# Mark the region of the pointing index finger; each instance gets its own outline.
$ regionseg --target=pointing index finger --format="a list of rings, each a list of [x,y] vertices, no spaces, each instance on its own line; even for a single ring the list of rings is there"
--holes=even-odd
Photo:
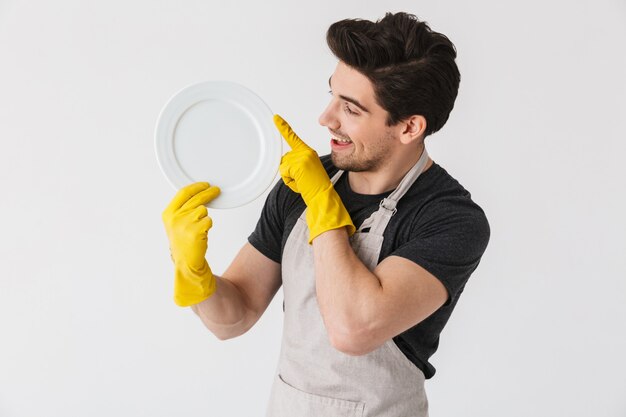
[[[273,120],[277,128],[286,141],[293,150],[297,149],[308,148],[308,145],[297,136],[290,126],[282,117],[275,113]]]

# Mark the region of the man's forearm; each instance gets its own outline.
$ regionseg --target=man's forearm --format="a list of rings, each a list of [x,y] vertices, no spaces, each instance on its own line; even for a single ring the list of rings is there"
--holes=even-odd
[[[222,340],[233,338],[245,333],[249,329],[250,317],[249,312],[240,291],[232,282],[226,279],[215,275],[217,283],[216,291],[207,299],[190,307],[199,316],[207,328],[217,337]]]
[[[376,301],[382,294],[382,287],[379,280],[361,261],[353,251],[345,227],[325,232],[313,240],[313,249],[314,255],[317,297],[319,306],[330,337],[336,339],[336,344],[341,344],[343,340],[353,339],[362,336],[367,337],[369,326],[375,322]]]

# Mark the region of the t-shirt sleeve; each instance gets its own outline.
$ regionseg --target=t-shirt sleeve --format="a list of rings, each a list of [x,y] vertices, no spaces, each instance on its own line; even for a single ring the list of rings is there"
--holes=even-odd
[[[284,186],[282,181],[278,181],[270,192],[267,197],[261,214],[254,231],[248,238],[248,242],[263,254],[277,263],[281,263],[281,251],[284,223],[284,205],[281,199],[284,199],[284,190],[281,190]]]
[[[441,281],[448,291],[449,298],[444,305],[448,305],[459,296],[470,276],[477,267],[489,241],[490,233],[490,227],[484,212],[476,205],[470,206],[464,204],[447,204],[431,209],[430,219],[415,226],[409,241],[397,248],[391,255],[399,256],[411,260],[425,269]]]

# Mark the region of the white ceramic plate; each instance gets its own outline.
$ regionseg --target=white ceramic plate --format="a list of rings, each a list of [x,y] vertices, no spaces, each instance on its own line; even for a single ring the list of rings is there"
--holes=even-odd
[[[241,206],[257,198],[271,185],[277,173],[282,153],[282,138],[273,123],[273,114],[268,106],[252,91],[236,83],[221,81],[211,81],[188,86],[177,93],[169,100],[160,113],[155,130],[155,149],[160,168],[172,186],[177,190],[193,182],[204,181],[221,188],[221,194],[206,206],[213,208],[231,208]]]

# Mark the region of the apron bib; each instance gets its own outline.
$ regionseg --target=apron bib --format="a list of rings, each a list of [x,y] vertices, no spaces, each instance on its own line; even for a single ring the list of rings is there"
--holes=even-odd
[[[284,325],[280,356],[267,410],[267,417],[428,417],[428,404],[424,388],[424,374],[402,352],[391,338],[375,350],[365,355],[353,356],[338,351],[331,345],[317,304],[312,245],[308,244],[308,228],[304,211],[297,221],[286,242],[281,265],[284,297]],[[425,148],[419,160],[390,195],[381,201],[379,209],[366,219],[350,239],[351,245],[359,258],[372,271],[377,265],[383,240],[383,233],[395,211],[397,203],[423,171],[429,157]],[[331,180],[334,184],[342,174],[341,169]]]

